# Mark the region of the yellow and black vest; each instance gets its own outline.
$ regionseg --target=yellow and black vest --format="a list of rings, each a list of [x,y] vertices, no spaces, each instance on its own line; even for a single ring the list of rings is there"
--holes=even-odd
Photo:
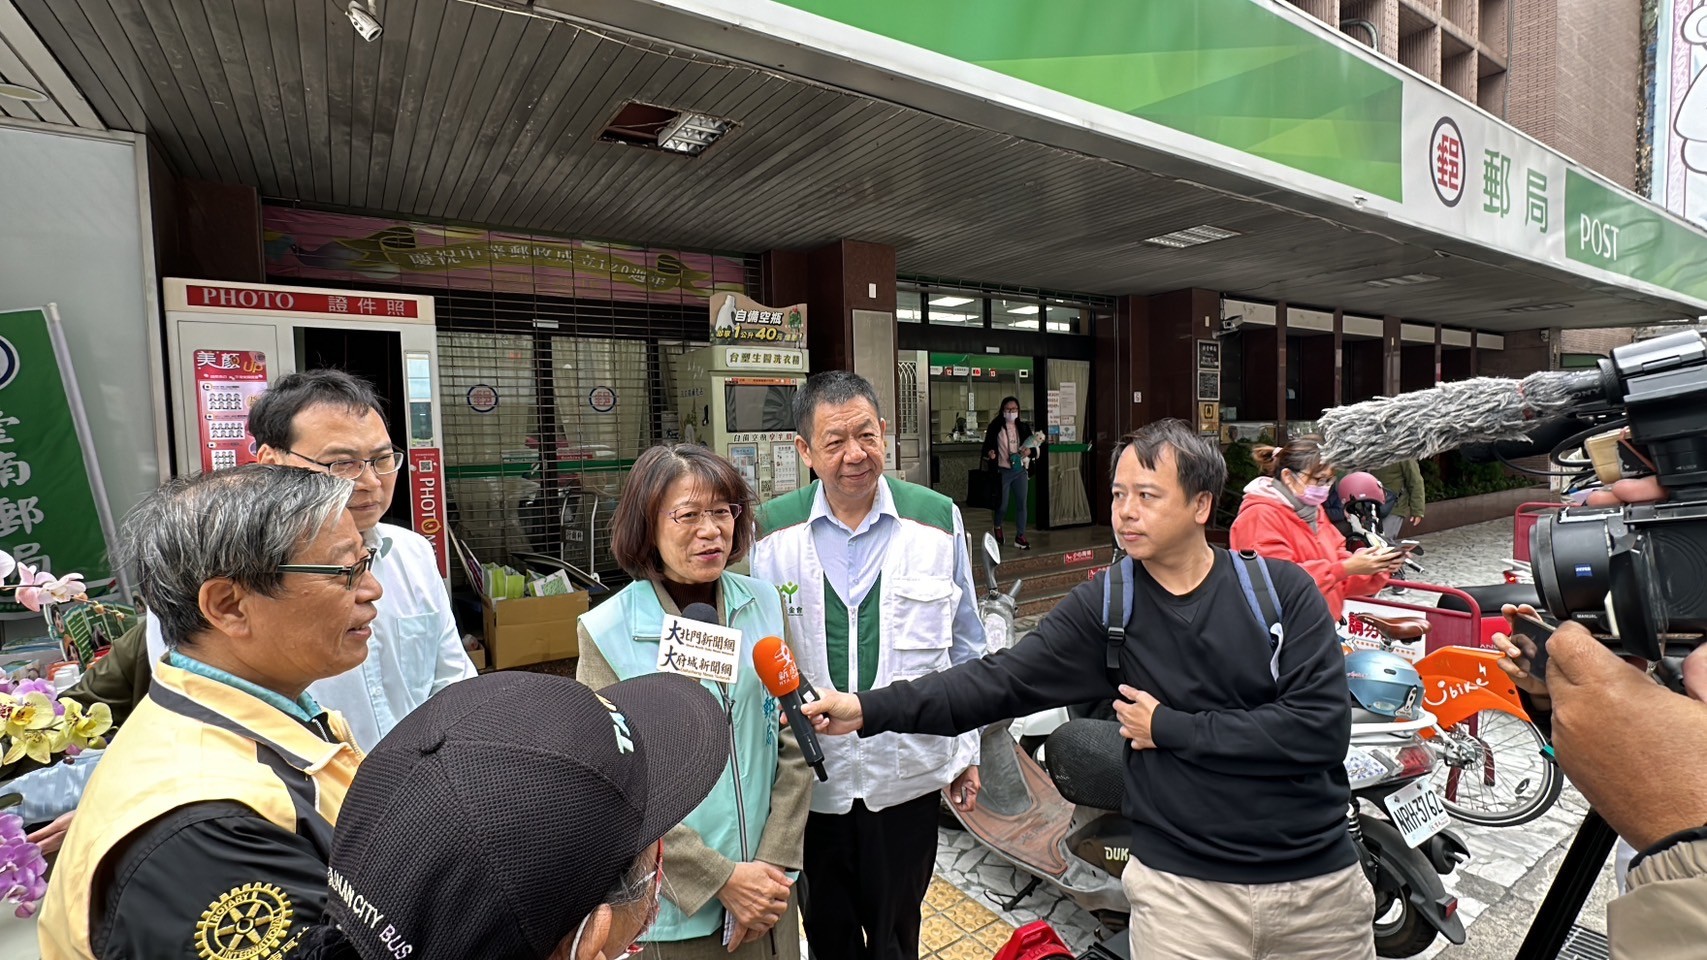
[[[343,800],[361,758],[339,714],[328,714],[328,729],[340,742],[328,742],[273,705],[235,687],[163,663],[157,665],[147,699],[133,713],[92,776],[59,857],[39,919],[39,934],[43,960],[94,960],[90,934],[99,904],[92,886],[103,865],[130,836],[163,815],[190,804],[220,801],[240,803],[279,828],[305,837],[314,848],[329,855],[332,832]]]

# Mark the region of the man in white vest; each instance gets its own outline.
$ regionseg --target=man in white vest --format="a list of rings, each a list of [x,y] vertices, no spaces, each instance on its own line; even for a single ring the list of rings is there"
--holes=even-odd
[[[885,425],[872,384],[852,372],[830,371],[810,377],[794,399],[797,450],[819,479],[762,506],[751,565],[754,576],[778,584],[797,644],[798,665],[816,689],[859,693],[982,657],[986,646],[960,512],[951,500],[927,488],[885,477]],[[827,738],[822,742],[828,779],[815,785],[805,838],[803,920],[817,960],[917,960],[921,904],[934,868],[939,791],[946,786],[951,803],[970,811],[979,788],[976,733],[955,737],[889,734],[865,738]]]

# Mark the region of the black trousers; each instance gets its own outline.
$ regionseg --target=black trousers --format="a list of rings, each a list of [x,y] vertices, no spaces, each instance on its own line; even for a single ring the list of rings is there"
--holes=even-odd
[[[937,844],[939,793],[935,791],[915,800],[872,813],[857,799],[847,815],[810,813],[805,831],[803,921],[811,950],[815,960],[918,960],[922,903],[933,873]]]

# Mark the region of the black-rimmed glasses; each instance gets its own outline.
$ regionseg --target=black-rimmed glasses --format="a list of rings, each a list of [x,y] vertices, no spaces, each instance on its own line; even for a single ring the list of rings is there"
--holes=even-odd
[[[369,549],[356,563],[344,566],[315,564],[280,564],[275,569],[282,573],[298,573],[331,576],[343,576],[346,581],[346,590],[353,590],[357,581],[370,570],[375,560],[375,553]]]
[[[394,448],[391,452],[370,458],[352,458],[329,461],[318,460],[288,449],[286,453],[322,467],[329,473],[339,478],[355,480],[359,478],[365,468],[371,468],[378,477],[398,472],[405,459],[404,451]]]

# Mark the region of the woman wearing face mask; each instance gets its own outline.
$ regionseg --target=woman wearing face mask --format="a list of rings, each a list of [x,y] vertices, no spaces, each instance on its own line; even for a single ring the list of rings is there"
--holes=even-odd
[[[1003,525],[1011,493],[1016,503],[1016,536],[1014,545],[1023,550],[1028,550],[1030,546],[1025,535],[1027,518],[1028,468],[1036,449],[1026,450],[1023,446],[1032,433],[1031,426],[1019,418],[1019,403],[1016,397],[1010,396],[1002,399],[999,415],[988,425],[983,445],[985,459],[994,463],[999,477],[1000,497],[994,513],[994,534],[998,542],[1004,541]]]
[[[1313,576],[1336,620],[1342,619],[1345,597],[1372,595],[1386,585],[1391,574],[1405,562],[1401,551],[1348,550],[1344,535],[1327,519],[1321,507],[1328,497],[1335,479],[1335,470],[1321,460],[1321,437],[1307,434],[1278,447],[1257,445],[1252,454],[1264,474],[1246,486],[1240,510],[1229,532],[1229,547],[1296,563]]]

